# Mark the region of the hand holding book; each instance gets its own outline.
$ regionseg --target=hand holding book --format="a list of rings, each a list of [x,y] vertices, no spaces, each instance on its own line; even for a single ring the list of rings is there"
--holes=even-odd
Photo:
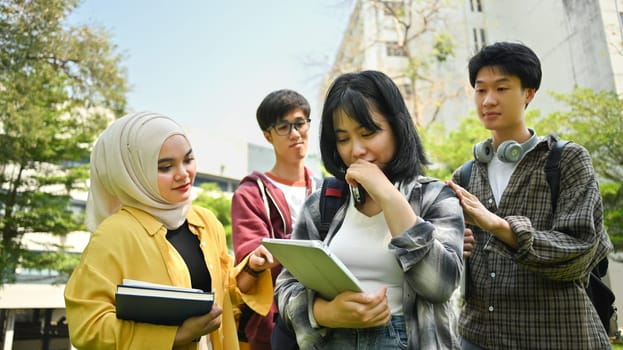
[[[313,240],[277,239],[264,238],[262,243],[282,264],[294,277],[306,287],[314,290],[328,300],[331,300],[344,291],[362,292],[363,288],[358,280],[348,269],[322,242]]]
[[[221,325],[222,320],[221,315],[223,311],[218,305],[214,304],[211,310],[208,314],[187,318],[177,330],[174,343],[174,347],[188,344],[192,342],[198,342],[201,340],[201,336],[210,334],[218,329]]]
[[[133,280],[124,279],[123,283],[117,286],[116,298],[117,318],[141,322],[166,325],[180,325],[190,317],[202,315],[209,313],[213,306],[214,298],[214,293],[197,289],[178,287]]]

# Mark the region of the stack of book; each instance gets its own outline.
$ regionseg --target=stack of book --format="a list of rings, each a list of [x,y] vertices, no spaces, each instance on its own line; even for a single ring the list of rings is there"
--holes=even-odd
[[[180,325],[190,317],[202,315],[210,312],[214,301],[214,293],[191,288],[178,287],[133,280],[124,279],[122,284],[117,285],[116,300],[116,318],[140,322],[165,325]]]

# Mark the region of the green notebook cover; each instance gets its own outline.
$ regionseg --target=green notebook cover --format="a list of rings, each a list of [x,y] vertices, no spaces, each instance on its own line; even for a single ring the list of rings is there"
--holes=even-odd
[[[338,257],[332,254],[328,247],[320,241],[312,240],[277,239],[266,238],[261,242],[281,264],[300,282],[306,287],[315,291],[328,300],[332,300],[336,296],[345,291],[352,291],[359,292],[363,291],[361,284],[348,268],[340,261]]]

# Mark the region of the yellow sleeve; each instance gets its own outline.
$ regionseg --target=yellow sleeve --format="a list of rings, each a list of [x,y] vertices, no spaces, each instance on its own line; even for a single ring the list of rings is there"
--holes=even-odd
[[[65,289],[66,310],[71,342],[77,349],[134,349],[138,348],[161,349],[171,349],[177,330],[177,326],[165,326],[121,320],[116,318],[115,298],[114,293],[116,285],[87,265],[81,265],[73,273]]]
[[[244,303],[253,309],[257,313],[263,316],[267,315],[271,308],[273,301],[273,295],[274,287],[272,281],[272,277],[270,269],[266,269],[257,279],[256,286],[251,293],[245,294],[241,293],[236,284],[236,288],[237,293],[242,298],[237,300],[239,302],[231,301],[236,305]],[[250,256],[246,256],[239,264],[233,268],[233,281],[236,283],[236,278],[247,262]]]
[[[223,227],[214,214],[204,209],[206,225],[207,229],[216,232],[215,238],[219,255],[219,259],[225,280],[225,288],[228,289],[231,302],[234,306],[245,303],[251,307],[257,314],[266,315],[269,311],[273,302],[273,284],[270,269],[268,269],[258,277],[256,288],[249,293],[245,294],[240,291],[237,285],[237,277],[247,262],[248,256],[236,266],[233,266],[234,260],[228,249],[226,241],[226,235]]]
[[[82,255],[80,263],[69,279],[64,292],[67,317],[71,341],[77,349],[135,349],[139,348],[171,350],[177,330],[177,326],[165,326],[121,320],[116,318],[115,294],[117,285],[124,278],[145,279],[140,277],[149,276],[153,282],[167,283],[168,279],[164,265],[157,249],[150,236],[139,234],[144,232],[141,225],[123,215],[118,215],[112,220],[105,221],[92,236],[88,245]]]

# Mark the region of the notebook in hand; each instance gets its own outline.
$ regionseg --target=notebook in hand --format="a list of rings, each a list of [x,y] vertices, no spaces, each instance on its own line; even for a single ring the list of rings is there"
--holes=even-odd
[[[189,317],[202,315],[210,312],[214,301],[214,294],[210,292],[204,292],[198,289],[178,287],[133,280],[124,279],[122,284],[117,285],[116,300],[116,309],[117,318],[122,319],[155,324],[168,325],[179,325]]]
[[[338,257],[332,254],[328,247],[320,241],[312,240],[276,239],[264,238],[262,243],[279,262],[300,282],[306,287],[315,291],[330,301],[339,294],[345,291],[352,291],[359,292],[363,291],[361,284],[348,268],[340,261]]]

